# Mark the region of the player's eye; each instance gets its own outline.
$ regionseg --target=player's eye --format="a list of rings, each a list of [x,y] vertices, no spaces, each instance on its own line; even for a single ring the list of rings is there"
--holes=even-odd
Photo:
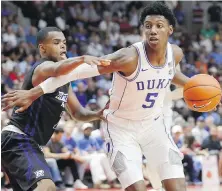
[[[149,24],[144,26],[148,29],[152,28],[151,27],[151,25]]]
[[[57,41],[55,41],[54,44],[59,44],[59,42]]]
[[[158,28],[162,28],[164,26],[162,24],[158,24],[157,26]]]

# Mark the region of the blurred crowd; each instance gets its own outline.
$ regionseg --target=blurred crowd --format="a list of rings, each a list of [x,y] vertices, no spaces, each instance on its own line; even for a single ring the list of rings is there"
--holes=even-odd
[[[24,1],[22,2],[2,2],[1,43],[1,95],[15,89],[21,88],[25,75],[35,62],[40,59],[36,45],[36,34],[38,30],[47,26],[56,26],[63,31],[67,39],[67,57],[73,57],[85,54],[100,56],[111,53],[121,48],[142,40],[141,28],[139,21],[139,13],[147,2],[136,2],[84,1],[80,2],[52,1]],[[100,130],[101,122],[83,123],[71,120],[68,114],[64,114],[56,130],[47,146],[43,149],[57,186],[62,187],[65,182],[68,186],[74,181],[75,188],[86,188],[83,182],[93,185],[98,188],[119,187],[119,183],[110,168],[103,148],[103,136]],[[221,6],[214,2],[209,6],[206,12],[201,8],[201,2],[197,2],[192,8],[192,32],[188,31],[185,24],[187,16],[183,9],[181,1],[170,5],[173,10],[178,22],[174,32],[170,38],[170,42],[176,44],[184,50],[184,57],[180,64],[183,73],[190,77],[200,73],[213,75],[222,86],[222,13]],[[189,110],[182,99],[173,103],[174,123],[172,129],[172,134],[175,142],[185,155],[183,163],[189,181],[193,183],[201,183],[201,174],[202,164],[198,157],[215,154],[219,157],[222,150],[222,106],[218,107],[216,111],[201,114]],[[72,82],[72,88],[81,104],[92,110],[98,110],[104,107],[109,98],[108,93],[112,83],[112,73],[101,76]],[[9,120],[12,110],[1,112],[1,127],[5,126]],[[204,14],[208,14],[209,22],[204,25]],[[219,169],[222,177],[222,164],[220,160]],[[67,166],[70,172],[65,172]],[[7,176],[4,184],[8,183]]]

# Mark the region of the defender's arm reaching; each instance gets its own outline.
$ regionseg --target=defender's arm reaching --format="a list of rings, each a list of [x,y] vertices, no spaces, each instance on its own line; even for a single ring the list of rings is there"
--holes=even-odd
[[[107,55],[100,58],[106,61],[106,64],[110,59],[111,63],[102,65],[95,66],[91,66],[83,64],[70,72],[68,74],[57,77],[52,77],[43,82],[39,85],[29,90],[18,90],[11,92],[7,94],[2,97],[2,103],[8,103],[8,105],[2,110],[6,110],[12,107],[17,106],[21,107],[16,112],[22,112],[29,107],[32,103],[34,101],[42,95],[47,93],[51,93],[53,91],[57,88],[71,81],[78,79],[88,78],[102,74],[110,73],[120,71],[124,73],[125,75],[129,75],[136,69],[136,65],[133,63],[138,61],[138,56],[135,47],[130,47],[128,48],[124,48],[112,54]]]

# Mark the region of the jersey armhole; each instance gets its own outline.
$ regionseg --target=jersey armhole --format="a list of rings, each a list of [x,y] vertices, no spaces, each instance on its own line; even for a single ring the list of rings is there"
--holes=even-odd
[[[119,76],[126,80],[130,82],[135,80],[138,76],[141,69],[141,58],[139,50],[136,46],[132,45],[136,50],[138,55],[138,59],[139,57],[138,62],[138,63],[135,71],[129,76],[127,76],[127,77],[122,74],[120,73],[122,72],[116,72]]]

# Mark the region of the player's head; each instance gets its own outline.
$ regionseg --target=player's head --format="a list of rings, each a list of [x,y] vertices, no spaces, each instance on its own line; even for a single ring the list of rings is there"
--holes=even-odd
[[[41,57],[50,59],[51,60],[56,62],[57,61],[61,60],[66,59],[66,40],[64,35],[61,30],[56,27],[46,27],[42,29],[37,33],[37,45],[40,52]]]
[[[142,25],[144,34],[145,37],[147,42],[151,48],[155,49],[159,48],[167,43],[169,37],[173,32],[173,27],[174,27],[176,23],[176,19],[173,14],[171,10],[163,3],[157,1],[153,3],[152,3],[144,8],[141,13],[140,17],[140,21]]]

